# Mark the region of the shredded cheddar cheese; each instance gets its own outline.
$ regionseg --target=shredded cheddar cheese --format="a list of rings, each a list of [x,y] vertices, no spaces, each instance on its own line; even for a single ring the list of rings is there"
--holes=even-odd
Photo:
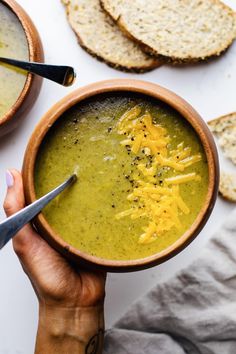
[[[202,178],[195,173],[188,173],[190,174],[180,175],[173,177],[165,179],[165,183],[170,184],[178,184],[185,183],[191,181],[200,181],[201,179]]]
[[[127,198],[131,205],[130,209],[122,211],[116,215],[117,220],[128,216],[133,220],[140,218],[144,218],[147,222],[147,226],[143,228],[144,233],[139,238],[138,242],[142,244],[147,244],[157,240],[159,234],[166,232],[173,228],[181,229],[181,214],[190,214],[190,207],[186,204],[181,196],[180,189],[180,184],[195,182],[199,182],[202,178],[196,173],[184,173],[185,169],[195,163],[199,162],[202,158],[201,154],[191,155],[191,147],[185,147],[183,141],[173,150],[168,149],[168,145],[171,141],[166,129],[159,125],[154,123],[151,115],[148,111],[143,114],[139,105],[137,105],[124,113],[118,122],[117,127],[117,133],[126,137],[120,143],[125,147],[129,147],[130,151],[135,155],[142,153],[147,156],[147,164],[138,162],[137,167],[139,173],[133,173],[133,178],[135,185],[132,191]],[[161,185],[157,185],[157,177],[158,171],[163,168],[173,169],[174,176],[163,180]],[[176,172],[180,174],[175,175]]]

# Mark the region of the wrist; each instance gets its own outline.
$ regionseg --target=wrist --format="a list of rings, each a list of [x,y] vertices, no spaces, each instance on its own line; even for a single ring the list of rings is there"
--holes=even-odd
[[[55,336],[62,336],[68,334],[74,335],[74,333],[86,334],[89,332],[94,333],[98,329],[104,329],[104,309],[103,305],[99,305],[91,307],[78,307],[74,308],[62,307],[53,307],[46,305],[40,305],[39,310],[39,325],[44,327],[49,332]]]
[[[104,311],[103,304],[91,307],[78,307],[74,308],[49,306],[48,305],[40,304],[39,311],[39,321],[38,338],[40,342],[42,342],[42,338],[53,345],[57,350],[57,354],[72,352],[85,353],[96,353],[98,354],[102,352],[104,327]],[[40,350],[35,353],[41,353]]]

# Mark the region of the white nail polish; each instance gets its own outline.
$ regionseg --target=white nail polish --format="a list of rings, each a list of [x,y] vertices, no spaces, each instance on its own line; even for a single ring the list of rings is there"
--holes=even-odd
[[[12,187],[14,184],[14,178],[10,171],[8,169],[6,172],[6,183],[8,188]]]

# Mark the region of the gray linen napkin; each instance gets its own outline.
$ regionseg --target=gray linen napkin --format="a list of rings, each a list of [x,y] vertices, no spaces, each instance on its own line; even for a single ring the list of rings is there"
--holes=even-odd
[[[230,216],[227,221],[211,239],[198,258],[186,269],[182,270],[170,279],[158,285],[139,301],[135,303],[125,315],[116,323],[114,327],[106,332],[104,354],[181,354],[185,353],[196,354],[236,354],[236,209]]]

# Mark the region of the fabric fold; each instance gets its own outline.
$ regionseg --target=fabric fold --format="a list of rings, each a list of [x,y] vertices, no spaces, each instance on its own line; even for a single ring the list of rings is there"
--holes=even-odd
[[[184,353],[195,354],[236,354],[236,210],[234,210],[222,227],[213,236],[202,251],[201,255],[196,258],[191,265],[175,274],[168,280],[155,286],[150,292],[134,304],[120,320],[116,323],[112,329],[106,332],[104,354],[180,354]]]

